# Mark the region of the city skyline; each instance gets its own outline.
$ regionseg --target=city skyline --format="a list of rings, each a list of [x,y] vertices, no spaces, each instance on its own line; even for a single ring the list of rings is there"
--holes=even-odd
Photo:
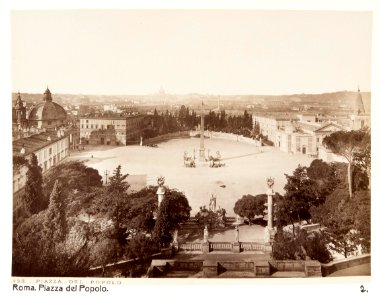
[[[221,10],[72,10],[48,11],[12,11],[12,91],[39,93],[47,84],[57,93],[79,94],[140,95],[157,93],[162,86],[168,94],[185,94],[192,93],[222,95],[265,95],[314,94],[344,90],[355,91],[359,86],[362,91],[371,91],[371,37],[372,15],[368,12],[297,11]]]

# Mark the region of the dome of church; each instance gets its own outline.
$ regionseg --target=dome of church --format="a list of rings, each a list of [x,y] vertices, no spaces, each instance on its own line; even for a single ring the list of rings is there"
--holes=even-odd
[[[67,118],[67,114],[63,107],[62,107],[58,104],[52,101],[52,96],[50,90],[47,88],[44,94],[42,103],[38,103],[37,105],[33,107],[29,113],[29,121],[39,121],[60,120],[64,120]]]

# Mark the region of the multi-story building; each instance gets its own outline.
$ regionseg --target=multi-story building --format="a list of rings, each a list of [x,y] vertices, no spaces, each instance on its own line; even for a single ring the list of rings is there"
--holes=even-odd
[[[281,114],[254,115],[252,115],[253,125],[254,128],[257,124],[260,129],[260,133],[264,136],[266,136],[269,141],[276,142],[277,136],[277,132],[279,129],[283,129],[288,126],[291,125],[292,121],[297,120],[293,115],[281,113]]]
[[[128,141],[133,140],[138,140],[142,134],[147,125],[147,121],[146,116],[140,115],[132,116],[123,117],[113,116],[109,117],[105,116],[95,117],[82,117],[80,120],[80,139],[82,144],[103,145],[127,145]]]
[[[29,160],[33,152],[36,155],[39,165],[42,169],[42,172],[45,172],[60,162],[68,156],[69,152],[69,136],[62,129],[55,132],[51,131],[33,135],[29,137],[23,138],[13,141],[13,156],[23,157],[28,160]],[[27,167],[24,165],[13,169],[13,191],[16,192],[25,186]]]

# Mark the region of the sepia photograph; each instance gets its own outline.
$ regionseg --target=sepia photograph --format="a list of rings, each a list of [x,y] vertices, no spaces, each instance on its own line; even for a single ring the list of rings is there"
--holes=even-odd
[[[168,285],[180,278],[182,284],[201,282],[217,284],[239,279],[254,285],[257,279],[268,285],[280,279],[289,279],[332,283],[336,280],[362,279],[355,289],[358,296],[369,292],[366,284],[371,278],[371,185],[371,128],[372,99],[373,15],[371,10],[245,9],[171,9],[111,8],[59,9],[11,9],[10,14],[10,94],[1,101],[8,102],[9,130],[5,134],[11,141],[12,165],[8,175],[12,176],[11,199],[2,199],[12,203],[11,258],[10,263],[13,293],[61,291],[106,293],[112,284],[122,284],[126,280],[144,280],[148,285],[158,279]]]

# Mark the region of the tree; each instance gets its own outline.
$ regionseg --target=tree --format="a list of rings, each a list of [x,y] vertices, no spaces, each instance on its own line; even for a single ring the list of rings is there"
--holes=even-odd
[[[55,243],[58,243],[63,241],[66,234],[67,227],[66,212],[66,206],[65,199],[62,198],[62,188],[60,183],[57,179],[50,196],[50,200],[49,204],[43,224],[44,230],[44,235]]]
[[[172,238],[171,231],[174,229],[178,228],[179,224],[186,221],[190,216],[191,207],[189,206],[188,201],[184,194],[175,190],[166,189],[165,194],[165,198],[160,204],[158,209],[157,218],[153,232],[153,239],[159,242],[160,246],[167,246],[170,242]]]
[[[256,197],[249,194],[247,195],[242,195],[244,196],[236,201],[234,208],[234,212],[240,216],[242,217],[246,217],[248,220],[250,225],[252,220],[254,220],[255,216],[262,215],[265,208],[264,204],[266,203],[266,197]]]
[[[65,198],[68,198],[70,193],[75,192],[90,192],[93,187],[102,187],[102,178],[99,174],[97,170],[89,167],[85,166],[83,162],[75,161],[68,161],[55,166],[46,173],[44,182],[43,187],[44,192],[44,196],[46,204],[45,208],[47,207],[49,200],[50,194],[56,181],[59,180],[61,184],[63,193]]]
[[[42,202],[43,202],[42,183],[43,182],[42,175],[42,169],[38,165],[38,161],[36,156],[33,152],[31,155],[30,162],[28,165],[28,170],[26,174],[25,192],[23,196],[23,202],[26,212],[30,214],[34,214],[40,211],[43,205]]]
[[[337,175],[336,164],[329,164],[325,162],[320,159],[314,159],[311,163],[307,170],[307,174],[309,178],[316,186],[317,197],[319,198],[319,202],[324,203],[325,199],[337,186],[339,182]]]
[[[293,173],[293,175],[289,175],[285,174],[287,182],[284,188],[286,192],[283,199],[278,202],[275,212],[277,223],[277,228],[279,228],[290,223],[293,223],[293,235],[294,233],[294,223],[310,219],[310,208],[313,206],[317,207],[325,202],[326,198],[337,188],[338,184],[341,184],[341,168],[334,164],[328,164],[320,160],[314,160],[309,167],[304,167],[298,166]]]
[[[370,191],[359,191],[355,193],[352,198],[343,203],[341,199],[345,195],[348,199],[348,190],[336,189],[326,200],[326,202],[318,207],[312,207],[311,212],[312,218],[314,222],[318,222],[322,225],[326,227],[325,233],[328,240],[330,249],[342,254],[346,257],[357,250],[360,244],[365,251],[369,251],[370,247]]]
[[[277,260],[290,260],[303,259],[306,257],[298,255],[303,254],[299,249],[299,246],[296,239],[295,240],[294,236],[282,230],[281,230],[276,233],[273,244],[272,253],[272,257]]]
[[[15,231],[13,235],[12,256],[12,276],[41,276],[45,273],[42,271],[45,260],[42,256],[43,246],[41,242],[42,236],[43,221],[45,217],[45,211],[41,211],[40,213],[34,214],[21,223]]]
[[[171,242],[172,238],[171,232],[170,219],[169,221],[170,216],[169,201],[164,201],[167,199],[164,199],[160,204],[158,211],[157,218],[152,236],[154,240],[158,243],[160,247],[165,247]]]
[[[369,135],[365,130],[360,130],[358,131],[349,131],[347,132],[343,131],[339,131],[335,132],[328,136],[323,139],[323,145],[330,149],[334,153],[340,155],[346,159],[348,164],[347,167],[348,184],[349,196],[351,199],[353,194],[352,185],[352,167],[355,163],[355,154],[362,152],[366,148],[369,141],[370,140]]]
[[[155,223],[154,217],[154,213],[157,209],[157,202],[156,189],[152,187],[148,187],[143,189],[138,192],[131,194],[126,204],[124,218],[122,221],[123,224],[128,231],[136,233],[150,233],[153,231]]]
[[[18,255],[14,264],[14,272],[31,276],[61,276],[67,274],[72,266],[69,263],[68,256],[65,250],[65,241],[67,233],[67,223],[65,211],[65,199],[62,198],[62,193],[60,184],[57,180],[51,195],[48,209],[32,216],[23,222],[16,231],[16,238],[14,242],[14,256]]]
[[[16,169],[21,166],[26,165],[28,164],[28,160],[23,156],[13,156],[13,165],[14,169]]]
[[[116,169],[113,172],[113,176],[109,176],[109,184],[107,188],[107,190],[109,193],[122,195],[126,194],[128,187],[129,189],[129,184],[125,181],[129,174],[122,175],[121,170],[121,165],[118,165]]]
[[[287,182],[284,188],[286,192],[284,196],[284,200],[283,204],[287,209],[293,224],[295,219],[299,222],[302,220],[306,220],[310,218],[309,209],[313,203],[315,205],[319,204],[319,198],[317,192],[317,188],[307,174],[307,168],[305,167],[298,166],[293,173],[293,175],[289,175],[285,174]]]
[[[118,240],[106,234],[101,234],[95,243],[91,248],[90,255],[90,262],[93,267],[100,266],[102,267],[102,278],[105,274],[105,267],[107,264],[114,263],[117,261],[121,254],[120,254],[122,250],[118,241]]]
[[[309,234],[304,230],[297,230],[295,234],[293,235],[281,229],[280,229],[275,236],[273,245],[272,258],[279,260],[301,260],[310,259],[317,260],[322,263],[327,263],[331,261],[332,257],[328,250],[327,244],[328,242],[324,234],[320,232],[316,232]]]
[[[369,185],[370,187],[371,171],[371,141],[370,130],[366,129],[364,130],[366,134],[363,142],[363,146],[362,151],[354,153],[354,165],[362,171],[366,172],[369,180]]]

